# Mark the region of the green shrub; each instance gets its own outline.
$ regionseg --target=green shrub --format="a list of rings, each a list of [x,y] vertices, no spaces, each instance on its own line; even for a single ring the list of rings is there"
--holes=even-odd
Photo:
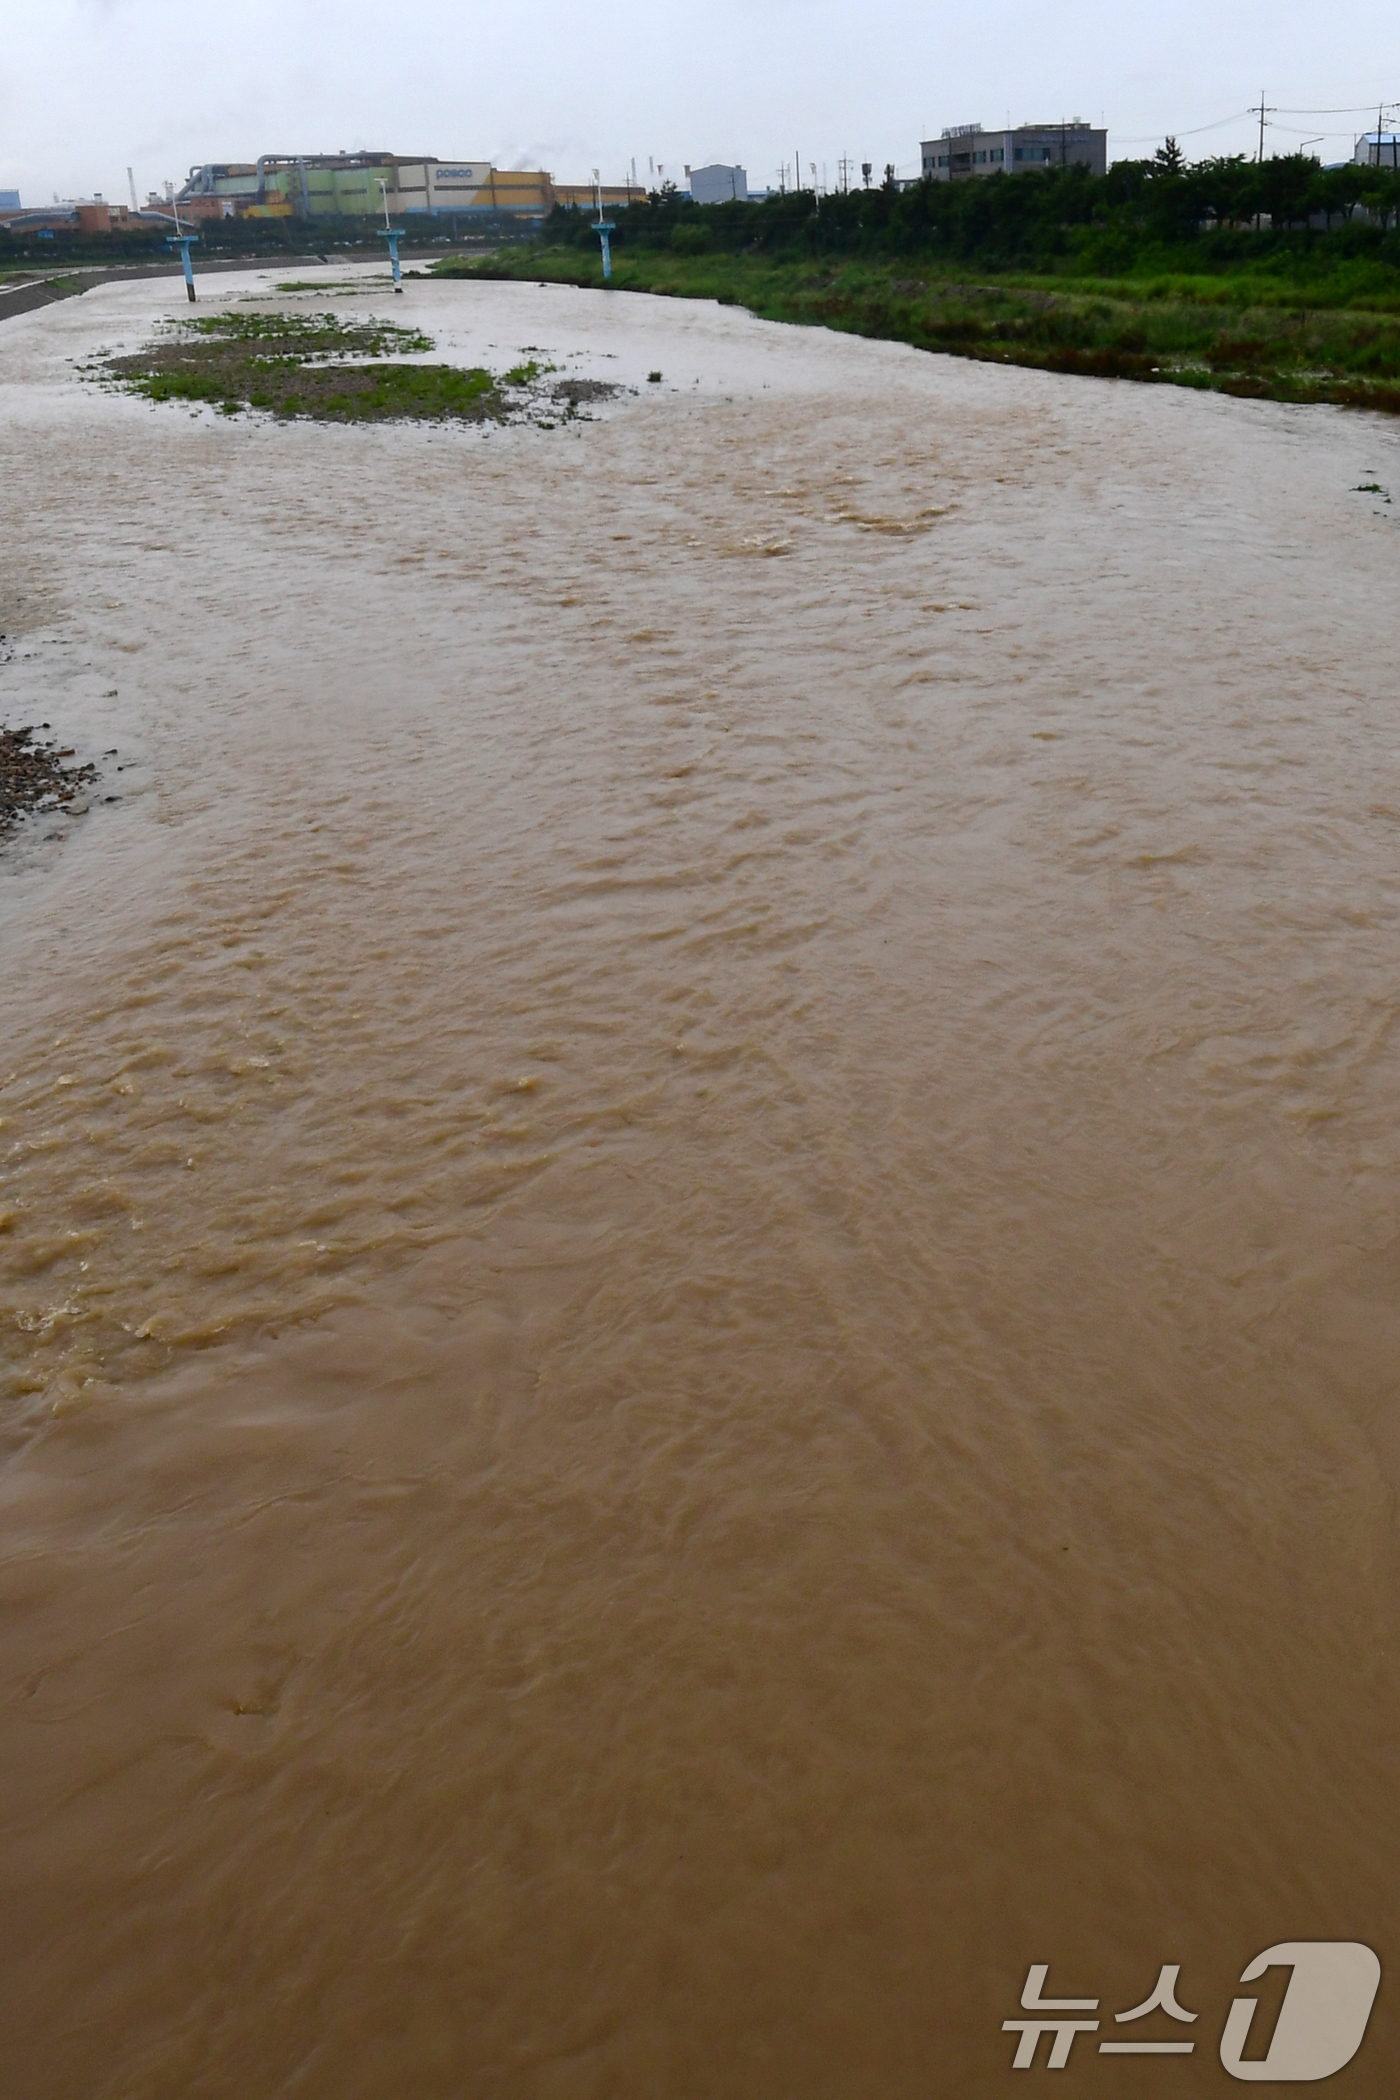
[[[680,223],[671,230],[670,243],[672,251],[683,256],[695,256],[712,253],[715,247],[714,234],[708,226]]]

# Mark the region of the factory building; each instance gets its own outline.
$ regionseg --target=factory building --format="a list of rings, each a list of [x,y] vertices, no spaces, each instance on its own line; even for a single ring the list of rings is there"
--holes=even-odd
[[[0,223],[8,233],[19,235],[53,232],[86,233],[108,233],[144,223],[143,215],[131,213],[126,205],[110,203],[99,195],[89,199],[58,200],[51,206],[22,208],[16,192],[0,192]],[[13,206],[6,201],[13,198]]]
[[[487,222],[503,216],[526,224],[543,220],[556,205],[590,208],[599,200],[605,210],[648,201],[639,185],[556,184],[548,171],[504,170],[487,160],[453,160],[370,151],[333,155],[264,155],[251,162],[213,162],[195,166],[175,196],[151,194],[147,212],[134,212],[99,198],[58,204],[37,214],[21,209],[18,193],[0,191],[0,223],[13,231],[45,229],[102,232],[153,218],[163,222],[178,213],[182,225],[232,219],[381,218],[386,206],[396,224],[428,219]]]
[[[561,206],[590,210],[600,204],[603,210],[624,208],[649,201],[645,189],[633,182],[619,185],[563,184],[556,183],[552,185],[554,202]]]
[[[734,201],[745,201],[748,196],[748,180],[746,171],[741,165],[711,164],[706,166],[693,168],[687,165],[685,171],[690,196],[696,205],[710,205]]]
[[[329,155],[263,155],[255,163],[211,163],[192,169],[177,199],[182,215],[194,219],[238,216],[286,218],[361,217],[381,214],[387,201],[391,215],[478,216],[504,214],[525,219],[543,219],[555,201],[553,181],[545,171],[499,170],[488,161],[443,161],[434,156],[403,157],[385,151]]]
[[[1045,125],[1025,125],[999,132],[986,132],[980,124],[949,127],[940,137],[921,143],[921,170],[925,178],[944,181],[997,174],[1032,172],[1050,167],[1085,166],[1091,174],[1103,176],[1107,169],[1107,133],[1077,120]]]
[[[1400,170],[1400,133],[1378,131],[1363,134],[1356,141],[1353,157],[1355,164],[1367,166],[1379,166],[1387,169]]]

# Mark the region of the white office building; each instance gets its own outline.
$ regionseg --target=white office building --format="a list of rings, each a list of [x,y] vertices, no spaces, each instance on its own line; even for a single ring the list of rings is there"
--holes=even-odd
[[[923,177],[946,181],[968,177],[1030,172],[1052,167],[1083,165],[1095,176],[1107,173],[1107,133],[1077,120],[1044,125],[1025,125],[999,132],[986,132],[980,124],[949,127],[940,137],[921,143],[921,162]]]

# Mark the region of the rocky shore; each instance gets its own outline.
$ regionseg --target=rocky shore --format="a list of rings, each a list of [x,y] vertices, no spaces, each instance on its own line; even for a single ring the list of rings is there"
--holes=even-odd
[[[60,748],[55,740],[45,742],[39,739],[49,724],[12,729],[0,727],[0,838],[7,834],[24,815],[60,812],[75,816],[85,810],[87,793],[99,776],[93,764],[70,765],[65,762],[77,756],[72,748]]]

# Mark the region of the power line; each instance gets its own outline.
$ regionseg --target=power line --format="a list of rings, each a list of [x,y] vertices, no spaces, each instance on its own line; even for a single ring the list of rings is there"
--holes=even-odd
[[[1205,132],[1219,129],[1255,113],[1252,107],[1205,125],[1173,134],[1179,138],[1197,136]],[[1121,144],[1142,143],[1150,143],[1161,136],[1160,132],[1136,137],[1122,138],[1115,134],[1116,142]]]
[[[1304,115],[1313,116],[1324,114],[1369,115],[1375,107],[1374,103],[1326,109],[1312,109],[1269,105],[1269,114]],[[1201,126],[1174,133],[1175,137],[1192,137],[1223,128],[1248,116],[1259,115],[1259,105],[1252,105],[1245,109]],[[1122,145],[1139,143],[1148,144],[1161,137],[1160,133],[1126,137],[1115,133],[1115,143]],[[1273,127],[1285,130],[1289,127]]]
[[[1343,107],[1311,109],[1304,108],[1280,107],[1278,113],[1314,115],[1323,114],[1368,114],[1375,105],[1369,102],[1364,105],[1355,105]]]

